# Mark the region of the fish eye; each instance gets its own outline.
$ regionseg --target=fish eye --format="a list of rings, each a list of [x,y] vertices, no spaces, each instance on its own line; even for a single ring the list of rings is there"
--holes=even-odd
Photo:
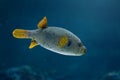
[[[78,46],[81,47],[82,45],[82,43],[78,43]]]

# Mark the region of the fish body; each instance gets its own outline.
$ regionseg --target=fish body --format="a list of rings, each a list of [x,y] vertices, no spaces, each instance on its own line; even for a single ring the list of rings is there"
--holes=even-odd
[[[71,32],[65,29],[60,27],[48,26],[47,25],[47,19],[45,16],[38,24],[38,29],[34,30],[30,30],[16,29],[13,31],[13,36],[17,38],[30,38],[32,39],[31,43],[29,47],[30,49],[38,45],[39,45],[51,51],[61,54],[71,56],[78,56],[82,55],[86,52],[86,48],[78,37]]]

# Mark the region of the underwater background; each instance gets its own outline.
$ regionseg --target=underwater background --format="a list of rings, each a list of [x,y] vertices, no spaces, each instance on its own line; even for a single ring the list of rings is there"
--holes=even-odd
[[[120,80],[120,0],[0,0],[0,80]],[[27,39],[15,39],[12,35],[12,31],[17,28],[30,30],[35,29],[37,29],[37,23],[45,16],[46,16],[48,20],[48,26],[55,26],[64,28],[69,30],[78,36],[82,41],[87,48],[87,52],[85,55],[76,57],[68,56],[61,55],[47,50],[39,46],[35,47],[36,48],[30,49],[28,48],[30,44],[31,40]]]

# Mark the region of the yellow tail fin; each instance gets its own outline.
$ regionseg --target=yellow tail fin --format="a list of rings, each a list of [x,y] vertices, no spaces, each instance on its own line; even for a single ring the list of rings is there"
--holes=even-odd
[[[15,29],[13,32],[13,36],[16,38],[28,38],[28,31],[27,30],[19,29]]]

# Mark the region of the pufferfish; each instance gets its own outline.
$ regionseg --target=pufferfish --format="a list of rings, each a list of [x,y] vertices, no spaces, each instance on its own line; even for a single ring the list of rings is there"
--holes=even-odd
[[[28,47],[31,49],[36,46],[39,45],[49,50],[63,55],[74,56],[80,56],[86,53],[86,48],[78,37],[71,32],[63,28],[51,26],[47,26],[47,19],[45,16],[38,24],[37,27],[39,28],[35,30],[29,30],[19,29],[15,29],[12,34],[14,34],[12,35],[16,38],[25,39],[30,39],[28,38],[32,39],[31,42],[30,46]]]

